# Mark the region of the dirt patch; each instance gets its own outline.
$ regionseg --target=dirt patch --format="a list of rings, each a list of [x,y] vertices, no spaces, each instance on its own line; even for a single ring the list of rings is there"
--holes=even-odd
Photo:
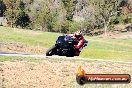
[[[24,44],[13,42],[0,42],[0,51],[4,51],[8,52],[6,51],[11,52],[20,52],[29,53],[38,54],[42,54],[46,52],[47,48],[42,47],[38,46],[34,47],[35,46],[31,46]]]
[[[121,73],[130,74],[132,75],[132,64],[118,63],[108,62],[90,61],[85,61],[77,60],[79,61],[69,60],[60,60],[50,59],[48,60],[44,60],[36,62],[22,61],[18,61],[10,62],[8,61],[4,62],[0,62],[0,75],[1,73],[0,81],[1,87],[12,88],[72,88],[80,88],[80,87],[76,82],[76,74],[77,68],[80,64],[89,74],[103,74],[108,73],[117,74]],[[98,86],[98,85],[91,85],[91,88],[99,87]],[[132,83],[130,83],[128,88],[132,87]],[[114,85],[114,88],[117,87],[119,88],[119,85]],[[109,88],[113,88],[113,84],[111,84]],[[122,85],[122,88],[126,86],[127,84],[126,85]]]

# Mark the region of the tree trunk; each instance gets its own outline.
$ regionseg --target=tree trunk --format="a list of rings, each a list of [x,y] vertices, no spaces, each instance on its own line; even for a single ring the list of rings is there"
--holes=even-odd
[[[43,22],[41,25],[41,28],[42,26],[41,31],[46,31],[46,26]]]
[[[106,24],[104,26],[104,35],[107,36],[107,28],[108,28]]]
[[[108,27],[108,23],[104,18],[104,36],[107,36],[107,31]]]
[[[107,34],[107,25],[105,19],[103,20],[104,24],[104,36],[108,35]]]

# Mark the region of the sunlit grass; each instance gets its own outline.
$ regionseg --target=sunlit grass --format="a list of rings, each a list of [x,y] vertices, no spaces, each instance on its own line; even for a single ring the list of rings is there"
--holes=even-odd
[[[84,48],[82,52],[81,53],[80,57],[94,58],[101,59],[110,59],[119,60],[132,61],[132,39],[128,38],[129,39],[115,39],[107,38],[91,37],[85,36],[86,40],[90,41],[89,42],[88,46]],[[20,29],[15,28],[3,27],[1,25],[0,30],[0,42],[17,42],[33,46],[39,46],[43,47],[48,48],[55,44],[55,42],[58,36],[62,34],[57,33],[45,32],[43,32],[30,30]]]
[[[22,43],[36,46],[37,45],[43,46],[44,47],[48,47],[55,43],[55,41],[58,35],[59,37],[59,34],[57,33],[43,32],[38,31],[34,31],[22,29],[15,29],[15,30],[12,28],[4,27],[0,27],[0,41],[11,42],[18,42]]]

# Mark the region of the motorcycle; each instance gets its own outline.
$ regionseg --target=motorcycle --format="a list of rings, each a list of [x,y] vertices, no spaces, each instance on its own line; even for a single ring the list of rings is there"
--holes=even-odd
[[[66,35],[62,35],[61,37],[60,35],[56,41],[56,44],[52,46],[52,47],[47,50],[46,55],[47,56],[57,55],[62,56],[72,57],[75,56],[80,56],[75,54],[77,53],[75,52],[78,52],[74,47],[74,45],[78,44],[78,43],[75,39],[70,36]],[[84,47],[87,46],[88,42],[89,41],[85,40],[84,43],[83,47],[81,49],[79,49],[79,55],[80,53],[83,48]]]

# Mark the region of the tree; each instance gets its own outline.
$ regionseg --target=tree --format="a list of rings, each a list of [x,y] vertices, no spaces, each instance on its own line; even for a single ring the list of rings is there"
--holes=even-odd
[[[18,13],[18,8],[20,0],[4,0],[4,2],[6,5],[6,10],[5,15],[9,22],[10,20],[11,23],[11,27],[13,27],[16,19],[16,17]]]
[[[19,13],[15,22],[16,26],[18,26],[18,25],[23,28],[27,27],[27,25],[28,27],[31,22],[29,17],[28,14],[27,14],[23,11]]]
[[[19,9],[20,11],[24,11],[25,9],[25,3],[22,1],[20,1],[19,5]]]
[[[4,2],[2,1],[4,0],[0,0],[0,17],[3,17],[6,10],[6,6]]]
[[[64,4],[64,8],[65,8],[67,12],[66,17],[66,19],[72,21],[72,20],[74,13],[77,2],[77,0],[62,0],[63,4]]]
[[[36,4],[32,9],[32,11],[34,19],[34,24],[37,25],[38,29],[40,26],[42,31],[46,31],[47,25],[47,21],[48,23],[49,24],[50,24],[50,20],[52,16],[51,17],[51,12],[49,6],[48,5],[50,4],[46,3],[49,1],[43,1],[45,2],[42,1],[37,3]],[[48,26],[49,26],[49,25],[48,24]]]
[[[25,3],[22,1],[20,1],[18,8],[19,6],[19,12],[17,16],[16,17],[15,25],[18,26],[18,25],[23,28],[27,27],[28,25],[29,27],[30,22],[31,24],[30,17],[29,18],[28,14],[26,14],[25,9]]]
[[[130,5],[130,8],[132,8],[132,1],[130,0],[128,0],[128,4]]]
[[[116,16],[118,12],[118,7],[121,1],[122,0],[90,0],[90,3],[88,4],[92,5],[92,6],[94,9],[94,13],[93,14],[96,20],[98,20],[98,22],[102,22],[103,24],[104,29],[105,33],[105,36],[107,34],[107,30],[110,24],[112,18]]]
[[[31,14],[32,22],[34,25],[34,27],[32,28],[44,31],[59,31],[60,27],[61,29],[61,24],[60,20],[63,20],[59,18],[62,16],[60,16],[61,8],[60,10],[60,5],[56,6],[54,5],[56,5],[54,1],[55,0],[50,0],[46,1],[38,1],[34,2],[33,6],[32,6],[31,10],[32,16]]]

